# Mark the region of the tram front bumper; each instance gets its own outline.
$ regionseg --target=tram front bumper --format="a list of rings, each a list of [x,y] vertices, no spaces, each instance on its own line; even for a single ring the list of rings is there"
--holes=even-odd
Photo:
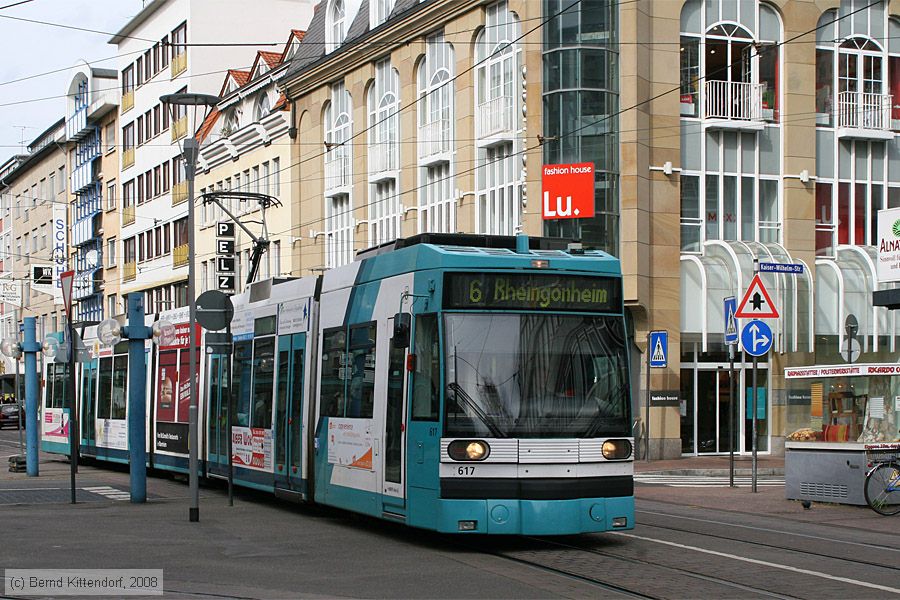
[[[585,498],[564,500],[474,499],[441,499],[437,530],[446,533],[469,533],[511,535],[562,535],[632,529],[634,525],[634,496]]]

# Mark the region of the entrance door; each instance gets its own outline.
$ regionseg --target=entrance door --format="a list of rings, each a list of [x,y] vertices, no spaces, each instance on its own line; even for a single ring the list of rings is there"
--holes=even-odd
[[[230,383],[228,379],[228,358],[214,355],[209,357],[208,371],[210,383],[207,387],[209,395],[207,405],[209,410],[208,427],[208,458],[210,469],[218,473],[225,473],[228,464],[227,439],[228,404],[230,397]]]
[[[275,479],[276,487],[302,492],[302,444],[303,440],[302,421],[305,357],[306,333],[279,337],[278,346],[278,382],[276,395],[275,440]]]
[[[81,440],[82,445],[89,446],[94,446],[96,443],[96,439],[95,419],[96,415],[95,380],[97,373],[97,361],[92,361],[83,364],[81,372],[81,420],[80,424]]]
[[[383,437],[384,445],[382,476],[383,511],[405,515],[405,430],[405,411],[406,352],[405,348],[394,348],[392,342],[389,348],[389,359],[387,367],[387,395]],[[389,319],[389,331],[393,331],[393,319]]]

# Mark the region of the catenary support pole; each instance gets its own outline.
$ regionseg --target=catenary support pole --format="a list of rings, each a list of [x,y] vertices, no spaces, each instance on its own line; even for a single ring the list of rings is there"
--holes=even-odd
[[[190,380],[189,429],[189,479],[190,497],[189,522],[199,522],[199,461],[198,457],[199,443],[197,381],[197,356],[198,342],[196,333],[195,252],[195,205],[194,189],[196,164],[199,152],[199,143],[194,136],[183,141],[183,153],[188,191],[188,283],[187,288],[189,311],[189,374]]]
[[[37,353],[41,351],[41,346],[36,340],[36,317],[24,317],[24,335],[22,349],[24,356],[26,415],[26,468],[28,477],[37,477],[39,473],[39,434],[38,411],[39,375],[37,371]]]
[[[14,396],[18,410],[17,413],[17,421],[19,448],[20,455],[24,455],[25,451],[23,436],[22,417],[24,410],[24,396],[21,392],[19,375],[20,365],[20,359],[15,358]],[[19,340],[18,327],[20,310],[17,307],[14,311],[14,321],[16,328],[16,339]]]
[[[145,341],[151,337],[153,330],[145,325],[145,312],[143,304],[143,293],[128,293],[126,310],[128,326],[123,329],[124,337],[128,338],[128,436],[131,502],[137,504],[146,502],[146,464],[147,460],[146,447],[146,417],[147,411],[145,353]]]

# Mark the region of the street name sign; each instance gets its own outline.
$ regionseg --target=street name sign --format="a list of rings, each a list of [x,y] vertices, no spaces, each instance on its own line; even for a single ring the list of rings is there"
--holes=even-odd
[[[761,263],[759,263],[759,272],[772,273],[797,274],[804,274],[804,265],[801,264],[789,263],[784,264],[780,263]]]

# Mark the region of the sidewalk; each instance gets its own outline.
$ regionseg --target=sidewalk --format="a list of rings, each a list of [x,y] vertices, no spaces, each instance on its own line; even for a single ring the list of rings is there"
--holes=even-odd
[[[661,460],[635,460],[634,465],[634,473],[648,473],[672,475],[684,475],[703,476],[728,475],[730,466],[729,455],[716,455],[714,456],[700,456]],[[784,456],[777,456],[759,455],[758,460],[758,475],[784,475]],[[735,474],[743,476],[752,474],[752,457],[735,455]]]

